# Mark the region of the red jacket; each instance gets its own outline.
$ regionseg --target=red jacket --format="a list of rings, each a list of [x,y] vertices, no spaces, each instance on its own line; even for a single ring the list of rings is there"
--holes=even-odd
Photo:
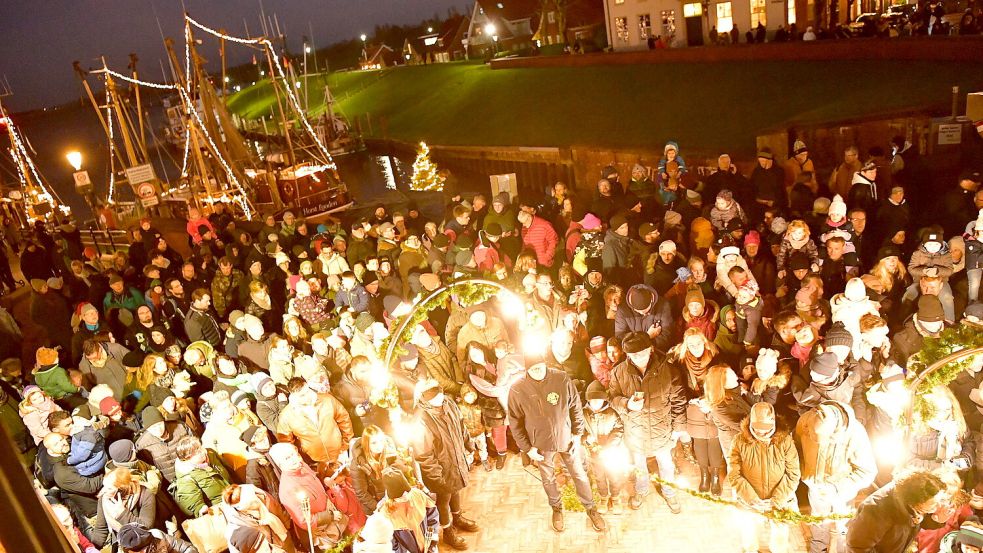
[[[522,227],[521,234],[524,246],[531,248],[535,253],[539,264],[547,267],[552,266],[559,238],[557,234],[550,224],[544,219],[535,215],[529,227]]]

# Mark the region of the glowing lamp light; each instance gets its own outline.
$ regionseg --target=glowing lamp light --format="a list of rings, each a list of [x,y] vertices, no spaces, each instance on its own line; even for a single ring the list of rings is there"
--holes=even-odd
[[[631,470],[632,467],[631,456],[626,447],[621,444],[616,446],[609,446],[602,449],[599,454],[600,459],[605,468],[614,473],[625,473]]]
[[[500,291],[497,295],[498,300],[502,309],[502,313],[509,318],[517,318],[523,316],[526,311],[526,306],[519,296],[509,291]]]
[[[363,43],[367,40],[367,35],[363,33],[363,34],[360,35],[360,38]]]
[[[522,340],[522,350],[524,355],[531,357],[541,357],[545,355],[548,342],[550,337],[543,333],[533,332],[524,333]]]
[[[310,46],[309,45],[305,45],[305,53],[311,53],[312,50]]]
[[[228,76],[224,77],[224,83],[228,83],[230,82],[230,78]]]
[[[301,82],[297,81],[296,83],[295,81],[295,88],[300,89],[301,87]]]
[[[491,36],[496,34],[496,27],[493,23],[489,23],[484,26],[484,30],[485,34]]]
[[[391,381],[391,376],[387,368],[380,364],[374,364],[371,369],[368,376],[369,383],[373,391],[381,392],[386,389],[389,385]]]
[[[82,164],[82,156],[81,152],[77,151],[71,151],[66,154],[66,158],[75,171],[80,171]]]
[[[876,457],[885,465],[895,466],[902,461],[906,450],[905,444],[902,438],[894,433],[887,433],[873,439],[871,445]]]
[[[409,447],[422,441],[424,433],[424,429],[422,425],[418,420],[412,419],[398,421],[393,424],[394,436],[397,443],[404,447]]]

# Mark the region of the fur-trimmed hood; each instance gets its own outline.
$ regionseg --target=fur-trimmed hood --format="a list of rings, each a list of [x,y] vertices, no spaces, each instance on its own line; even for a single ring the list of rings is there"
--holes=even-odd
[[[784,389],[788,387],[791,379],[791,370],[787,363],[779,363],[776,373],[766,381],[756,377],[752,383],[751,388],[751,394],[760,395],[768,388]]]
[[[787,439],[791,438],[791,430],[786,420],[780,415],[776,415],[776,429],[775,434],[771,437],[771,442],[774,443],[783,439]],[[750,416],[746,416],[741,423],[741,432],[740,436],[751,443],[758,441],[751,433],[750,428]]]
[[[710,322],[717,326],[720,319],[720,315],[721,311],[720,308],[716,302],[712,300],[705,300],[704,307],[704,314],[700,317],[705,318],[709,317]],[[684,306],[683,312],[683,318],[686,323],[688,323],[694,318]]]

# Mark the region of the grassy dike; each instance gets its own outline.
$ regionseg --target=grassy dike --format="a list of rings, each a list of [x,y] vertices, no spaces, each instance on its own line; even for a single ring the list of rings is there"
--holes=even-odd
[[[960,86],[962,92],[983,90],[983,60],[978,64],[942,62],[867,61],[664,64],[493,70],[479,63],[459,63],[401,67],[378,71],[337,73],[309,78],[311,113],[317,115],[323,112],[323,79],[327,79],[339,110],[351,119],[372,115],[374,136],[381,136],[379,121],[386,118],[389,138],[410,141],[421,140],[443,145],[550,146],[591,145],[616,148],[659,148],[668,140],[706,150],[725,149],[734,153],[754,152],[754,137],[763,130],[786,125],[817,123],[917,109],[948,111],[951,86]],[[276,105],[269,81],[254,85],[229,98],[231,110],[248,119],[270,114]]]

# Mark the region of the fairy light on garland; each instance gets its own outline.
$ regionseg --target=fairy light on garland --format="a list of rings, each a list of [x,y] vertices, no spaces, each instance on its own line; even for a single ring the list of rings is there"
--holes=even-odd
[[[410,184],[410,189],[414,191],[441,191],[443,188],[443,184],[438,177],[436,164],[431,161],[429,148],[426,143],[421,141],[419,145],[417,156],[413,166],[413,173]]]
[[[203,136],[215,153],[219,151],[216,144],[209,133],[191,98],[190,94],[181,86],[176,84],[171,85],[142,81],[119,73],[105,67],[103,71],[107,74],[133,84],[164,90],[176,90],[188,108],[190,113],[198,124]],[[248,220],[252,220],[252,211],[249,205],[245,191],[232,169],[222,156],[215,156],[219,161],[238,193],[233,197],[243,211]]]
[[[268,38],[252,39],[244,39],[227,35],[206,26],[186,15],[185,18],[187,22],[216,37],[236,43],[254,45],[262,45],[267,48],[279,77],[286,83],[289,82],[272,42]],[[301,122],[332,169],[338,168],[328,150],[310,124],[299,100],[289,83],[284,89],[294,109],[298,114]]]
[[[107,200],[110,205],[114,205],[115,179],[115,172],[114,157],[115,153],[114,140],[113,117],[111,106],[110,83],[110,77],[108,71],[105,78],[106,80],[106,107],[109,144],[109,158],[110,164]]]
[[[36,197],[41,201],[49,201],[56,205],[62,203],[57,194],[47,188],[44,183],[35,165],[22,140],[16,127],[8,116],[6,119],[9,133],[14,147],[10,150],[19,169],[22,186],[26,192],[28,185],[27,171],[31,171],[30,172],[41,191]]]

